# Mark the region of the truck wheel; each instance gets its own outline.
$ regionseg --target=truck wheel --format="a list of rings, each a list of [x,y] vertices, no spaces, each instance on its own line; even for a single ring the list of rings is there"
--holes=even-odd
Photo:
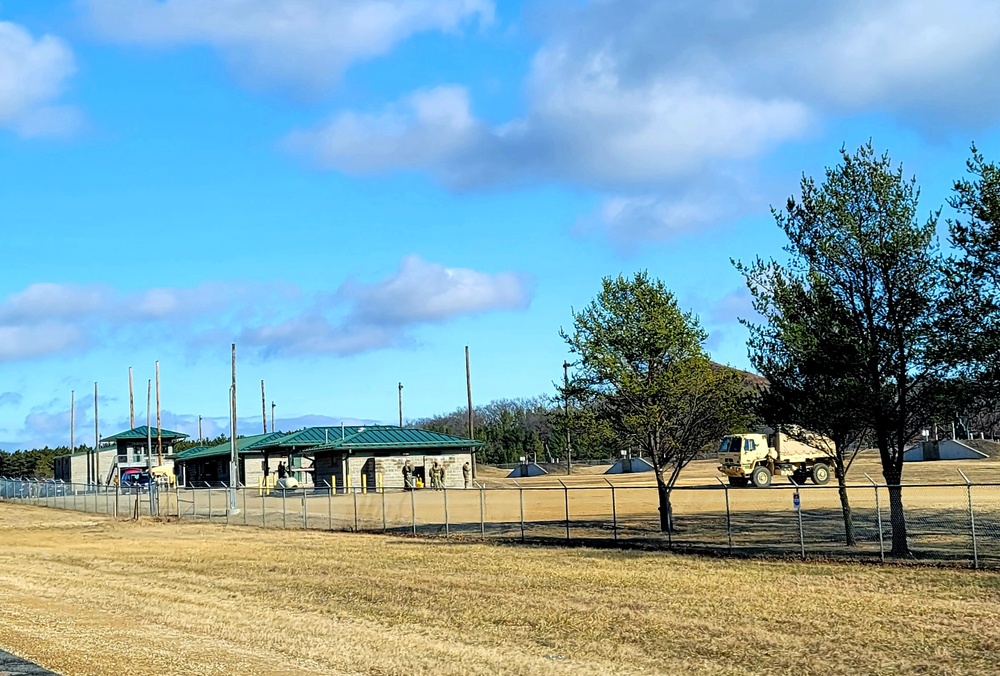
[[[749,481],[747,477],[729,477],[729,485],[736,487],[746,487]]]
[[[826,464],[818,463],[813,466],[812,471],[812,480],[815,485],[823,485],[829,482],[830,478],[830,469]]]
[[[751,479],[754,485],[759,488],[765,488],[770,486],[772,476],[767,467],[759,466],[754,469],[751,475]]]

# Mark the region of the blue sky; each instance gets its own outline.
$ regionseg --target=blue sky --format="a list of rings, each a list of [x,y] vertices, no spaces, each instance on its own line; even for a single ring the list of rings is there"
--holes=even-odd
[[[464,345],[471,346],[475,400],[549,393],[567,353],[557,331],[598,291],[601,277],[645,269],[662,279],[711,332],[708,347],[716,360],[746,368],[745,334],[736,318],[750,314],[748,297],[729,259],[781,256],[782,239],[767,211],[796,191],[798,178],[836,162],[838,149],[872,140],[921,181],[925,211],[942,206],[975,141],[988,158],[1000,158],[1000,2],[981,0],[803,3],[790,0],[720,0],[716,2],[425,0],[0,0],[0,220],[4,233],[0,288],[0,448],[68,442],[70,391],[77,391],[77,439],[93,438],[93,382],[99,382],[101,435],[128,426],[128,367],[135,368],[137,416],[145,421],[145,383],[160,360],[163,426],[194,434],[201,414],[207,435],[226,430],[230,343],[238,343],[240,431],[259,431],[261,378],[283,429],[319,421],[396,420],[396,382],[404,382],[405,416],[413,419],[464,405]]]

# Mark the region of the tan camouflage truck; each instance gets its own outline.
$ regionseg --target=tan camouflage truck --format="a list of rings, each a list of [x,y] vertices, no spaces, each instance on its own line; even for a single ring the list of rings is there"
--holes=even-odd
[[[794,484],[804,484],[808,479],[818,485],[826,484],[831,476],[833,443],[824,437],[812,434],[798,434],[793,438],[784,433],[758,434],[731,435],[723,438],[719,450],[719,470],[727,476],[731,485],[742,487],[752,482],[755,487],[768,487],[774,475],[788,476]]]

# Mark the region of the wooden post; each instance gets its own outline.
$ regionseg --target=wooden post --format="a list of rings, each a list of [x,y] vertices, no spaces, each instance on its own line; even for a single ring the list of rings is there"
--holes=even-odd
[[[95,381],[94,388],[95,425],[94,467],[94,484],[100,484],[99,442],[98,401],[98,385]]]
[[[402,428],[403,426],[403,405],[402,398],[403,384],[400,382],[398,385],[398,396],[399,418],[399,427]]]
[[[238,484],[238,455],[237,438],[238,424],[237,420],[236,381],[236,344],[232,343],[231,347],[232,373],[231,396],[231,448],[230,471],[230,485],[232,489],[231,498],[231,508],[235,509],[235,491]]]
[[[276,406],[274,401],[272,401],[271,408],[271,429],[273,433],[275,429],[275,406]]]
[[[564,371],[564,407],[566,430],[566,461],[567,475],[571,475],[571,441],[569,419],[569,415],[568,398],[569,394],[568,387],[568,362],[564,361],[563,365]]]
[[[133,378],[133,371],[132,367],[129,367],[129,396],[130,418],[130,429],[134,429],[135,427],[134,401]]]
[[[159,362],[156,360],[155,365],[156,391],[156,411],[157,433],[157,444],[158,466],[162,466],[163,462],[162,457],[162,438],[160,397],[159,376]]]
[[[150,419],[151,413],[151,392],[152,384],[151,380],[147,379],[147,399],[146,414],[147,430],[146,465],[147,469],[151,469],[151,453],[152,449],[151,440],[151,423]]]
[[[70,453],[75,452],[75,391],[71,389],[71,412],[70,410],[71,418],[71,436]]]
[[[268,431],[267,418],[266,407],[265,386],[265,382],[262,378],[261,383],[262,407],[263,431],[266,435]]]
[[[200,444],[201,442],[203,437],[202,430],[202,417],[200,414],[198,417],[198,440]]]
[[[469,347],[465,346],[466,371],[467,381],[468,420],[469,439],[474,441],[474,413],[472,400],[471,383],[471,372]],[[473,463],[472,464],[472,478],[476,479],[477,460],[476,449],[472,446],[471,451]]]

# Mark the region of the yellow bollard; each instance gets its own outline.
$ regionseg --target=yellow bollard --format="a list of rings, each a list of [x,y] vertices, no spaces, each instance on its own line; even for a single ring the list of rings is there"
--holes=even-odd
[[[376,472],[376,491],[381,493],[383,490],[383,478],[381,472]]]
[[[361,478],[361,492],[364,494],[368,493],[367,492],[367,475],[362,473]]]
[[[345,492],[349,492],[351,488],[351,479],[349,474],[346,474],[344,478],[344,482]]]

